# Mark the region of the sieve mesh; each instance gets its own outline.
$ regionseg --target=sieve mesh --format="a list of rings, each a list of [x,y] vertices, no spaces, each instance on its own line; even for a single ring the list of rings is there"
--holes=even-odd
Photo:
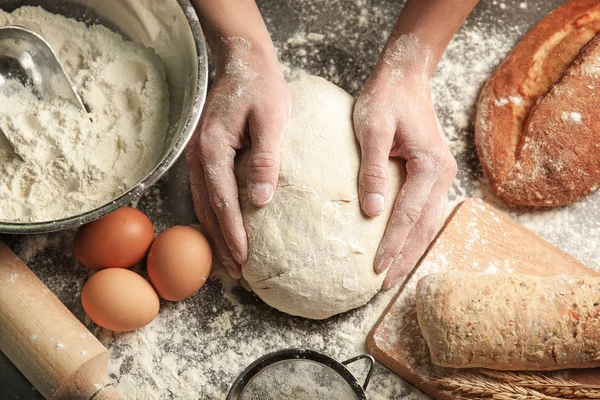
[[[365,391],[372,375],[375,359],[367,354],[358,355],[341,363],[326,355],[312,350],[295,348],[281,350],[262,356],[246,368],[234,382],[225,400],[368,400]],[[361,360],[368,362],[369,366],[362,386],[346,366]]]
[[[354,400],[359,399],[348,382],[334,370],[327,366],[310,360],[302,359],[288,359],[270,365],[259,372],[245,387],[239,398],[241,400]]]

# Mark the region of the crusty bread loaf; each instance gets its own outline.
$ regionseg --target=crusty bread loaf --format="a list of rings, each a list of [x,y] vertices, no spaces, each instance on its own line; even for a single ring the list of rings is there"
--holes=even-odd
[[[500,197],[515,204],[542,206],[556,206],[568,204],[588,194],[600,185],[600,59],[600,39],[591,40],[600,29],[600,0],[572,0],[555,10],[543,19],[521,40],[488,80],[481,93],[478,105],[475,127],[476,146],[480,161],[494,191]]]
[[[475,274],[453,272],[427,275],[418,282],[416,304],[419,325],[429,347],[432,362],[441,366],[457,368],[479,367],[502,370],[552,370],[570,368],[588,368],[600,366],[600,277],[570,277],[566,276],[545,278],[527,275]]]

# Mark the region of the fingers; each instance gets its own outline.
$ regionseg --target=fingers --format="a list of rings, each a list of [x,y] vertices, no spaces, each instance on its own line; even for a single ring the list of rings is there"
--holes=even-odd
[[[384,134],[383,129],[378,131],[368,128],[359,134],[361,149],[361,163],[359,173],[359,196],[362,210],[367,215],[371,217],[378,216],[383,212],[388,195],[388,161],[393,138],[393,131],[389,134]]]
[[[234,258],[238,264],[244,264],[247,258],[248,246],[239,203],[237,184],[233,169],[236,152],[231,146],[223,142],[222,138],[227,137],[225,132],[205,132],[199,138],[199,154],[209,202],[219,223],[222,235]]]
[[[429,200],[430,193],[439,176],[439,167],[435,165],[435,161],[429,158],[422,157],[408,160],[406,164],[407,178],[396,200],[394,208],[375,258],[374,264],[375,272],[380,273],[386,271],[397,258],[404,247],[409,233],[420,219],[423,209]]]
[[[241,267],[234,259],[225,241],[218,223],[217,217],[211,207],[202,166],[200,162],[199,155],[195,146],[189,146],[186,150],[186,157],[190,172],[190,183],[196,216],[207,232],[213,243],[217,256],[232,278],[237,279],[242,278]]]
[[[447,200],[447,194],[450,186],[447,182],[448,180],[440,179],[431,192],[430,200],[424,208],[421,217],[415,226],[408,235],[405,246],[399,256],[395,260],[388,271],[382,287],[385,290],[391,289],[401,282],[406,275],[413,269],[428,247],[444,224]]]
[[[248,196],[251,202],[257,207],[261,207],[269,203],[272,199],[278,182],[280,162],[280,147],[281,139],[285,129],[287,118],[276,114],[261,113],[260,116],[254,112],[250,114],[248,121],[252,145],[248,163],[248,173],[247,182]]]

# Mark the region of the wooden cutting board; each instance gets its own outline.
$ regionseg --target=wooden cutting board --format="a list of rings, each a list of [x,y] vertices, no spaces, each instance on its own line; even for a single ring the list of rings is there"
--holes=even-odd
[[[443,394],[429,383],[429,377],[439,377],[453,372],[453,369],[438,367],[431,364],[427,346],[418,326],[415,305],[415,290],[417,281],[426,274],[448,270],[496,273],[523,273],[544,276],[561,274],[580,275],[600,275],[575,259],[528,230],[488,204],[478,199],[469,199],[460,204],[449,218],[445,226],[411,275],[406,280],[396,297],[392,301],[367,338],[367,348],[376,359],[409,382],[437,400],[451,400],[451,396]],[[600,369],[569,370],[566,377],[586,384],[600,384]]]

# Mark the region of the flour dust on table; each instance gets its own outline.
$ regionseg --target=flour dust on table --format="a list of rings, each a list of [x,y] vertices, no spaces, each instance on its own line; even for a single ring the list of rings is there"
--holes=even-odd
[[[165,303],[160,314],[148,327],[134,333],[114,334],[87,324],[110,350],[110,378],[128,400],[182,399],[223,400],[230,386],[245,367],[263,355],[283,348],[304,347],[326,353],[341,361],[364,352],[366,336],[394,295],[394,291],[380,292],[365,306],[322,321],[314,321],[288,316],[268,306],[227,277],[225,270],[216,265],[212,276],[197,296],[175,304]],[[493,69],[528,28],[563,0],[506,1],[482,1],[450,44],[431,83],[439,118],[459,165],[459,173],[449,196],[452,206],[466,197],[483,197],[511,213],[519,222],[590,266],[600,269],[600,254],[595,243],[600,233],[600,195],[596,193],[568,207],[548,212],[507,207],[492,196],[479,168],[473,145],[472,118],[479,91]],[[283,2],[279,0],[259,0],[258,2],[288,75],[300,70],[326,78],[354,96],[358,95],[401,8],[401,2],[394,0],[298,0]],[[26,256],[29,265],[72,311],[85,318],[76,297],[89,272],[77,265],[62,248],[69,247],[74,234],[64,232],[23,239],[19,256]],[[185,165],[180,161],[156,186],[142,197],[137,204],[154,221],[157,232],[174,225],[194,223]],[[368,391],[370,400],[423,400],[429,398],[377,363]],[[505,266],[495,266],[499,273],[505,271]]]

